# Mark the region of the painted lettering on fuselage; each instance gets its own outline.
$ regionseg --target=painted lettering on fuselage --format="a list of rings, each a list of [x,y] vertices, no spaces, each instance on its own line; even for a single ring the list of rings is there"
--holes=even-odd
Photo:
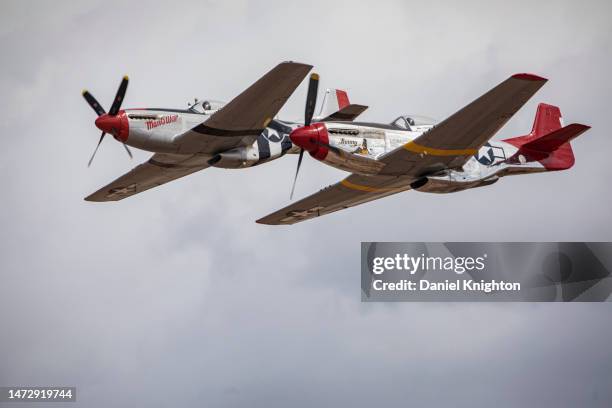
[[[345,139],[346,138],[341,138],[339,142],[339,144],[344,145],[354,146],[358,146],[359,143],[355,140]]]
[[[157,127],[176,122],[178,119],[178,115],[167,115],[169,116],[164,116],[159,119],[155,120],[150,120],[145,122],[148,131],[149,130],[150,130]]]

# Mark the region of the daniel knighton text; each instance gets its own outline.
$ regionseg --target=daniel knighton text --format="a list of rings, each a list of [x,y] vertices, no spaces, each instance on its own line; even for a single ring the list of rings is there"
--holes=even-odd
[[[609,285],[608,298],[612,288],[607,268],[603,267],[596,253],[612,249],[609,244],[605,247],[580,243],[428,243],[367,242],[362,244],[361,263],[362,301],[593,301],[594,296],[601,297],[602,285]],[[593,268],[599,268],[596,273],[600,280],[594,279]],[[598,290],[590,290],[600,282]]]

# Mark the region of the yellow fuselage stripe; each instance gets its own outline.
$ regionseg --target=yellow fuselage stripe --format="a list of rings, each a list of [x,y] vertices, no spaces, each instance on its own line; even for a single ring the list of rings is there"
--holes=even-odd
[[[407,150],[415,153],[431,155],[436,156],[462,156],[475,155],[478,150],[476,149],[439,149],[422,146],[416,143],[412,142],[408,142],[402,147]]]
[[[402,191],[405,189],[403,188],[378,188],[360,185],[352,183],[345,179],[341,181],[342,185],[348,188],[355,190],[367,192],[397,192]]]

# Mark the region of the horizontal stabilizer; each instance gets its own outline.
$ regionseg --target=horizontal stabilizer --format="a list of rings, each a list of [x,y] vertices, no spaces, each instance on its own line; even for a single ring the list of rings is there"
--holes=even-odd
[[[350,104],[322,119],[323,122],[328,121],[352,121],[356,118],[368,108],[368,106],[361,105],[355,104]]]
[[[521,146],[521,150],[525,150],[543,152],[553,152],[565,143],[569,142],[583,133],[588,130],[590,126],[579,124],[571,124],[547,134],[529,142],[528,142]]]

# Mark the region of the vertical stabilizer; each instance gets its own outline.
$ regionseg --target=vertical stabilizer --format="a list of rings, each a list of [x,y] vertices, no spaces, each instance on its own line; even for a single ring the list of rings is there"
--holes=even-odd
[[[326,89],[320,111],[318,116],[322,118],[330,115],[341,110],[350,104],[350,102],[346,91],[338,89]]]

